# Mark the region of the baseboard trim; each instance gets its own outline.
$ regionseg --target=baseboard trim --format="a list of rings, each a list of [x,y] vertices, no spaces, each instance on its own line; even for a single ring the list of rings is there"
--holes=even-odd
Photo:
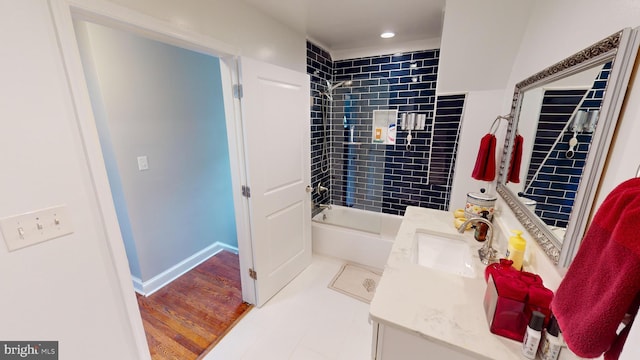
[[[138,293],[144,296],[149,296],[182,275],[221,251],[226,250],[237,254],[239,249],[220,242],[216,242],[208,247],[196,253],[170,268],[147,281],[143,281],[139,278],[132,275],[132,279],[134,290]]]
[[[135,292],[139,294],[144,295],[144,287],[143,283],[141,279],[135,276],[131,275],[132,281],[133,281],[133,285]]]

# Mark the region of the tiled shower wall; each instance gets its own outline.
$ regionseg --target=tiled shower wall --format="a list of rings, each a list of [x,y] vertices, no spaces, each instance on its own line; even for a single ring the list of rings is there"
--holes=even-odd
[[[329,182],[331,203],[368,210],[402,215],[407,205],[446,210],[450,194],[460,125],[465,95],[435,96],[439,49],[345,60],[332,62],[328,53],[311,43],[307,43],[308,71],[312,78],[312,95],[314,104],[312,110],[312,175],[315,181]],[[373,110],[397,110],[401,113],[424,113],[427,117],[425,130],[411,131],[412,143],[407,147],[407,136],[410,132],[398,129],[396,145],[373,144],[371,140]],[[332,91],[329,158],[330,162],[330,179],[323,173],[320,165],[322,136],[322,100],[328,98],[321,94],[327,91],[326,78],[334,85],[344,81],[350,81]],[[352,126],[354,135],[353,142],[349,136]],[[325,201],[314,194],[314,201]],[[327,78],[327,69],[333,77]]]
[[[576,135],[578,141],[573,158],[567,157],[568,144],[573,135],[570,121],[574,110],[593,111],[600,108],[605,91],[607,81],[611,67],[611,62],[604,65],[594,82],[592,88],[587,90],[581,89],[546,90],[544,94],[531,161],[527,174],[524,193],[527,197],[537,201],[536,214],[547,224],[553,226],[566,227],[568,222],[586,161],[592,138],[592,133],[587,131],[578,131]]]
[[[325,94],[327,87],[326,81],[332,81],[333,63],[329,53],[313,44],[307,41],[307,72],[311,78],[311,99],[312,103],[311,110],[311,183],[317,190],[317,185],[321,184],[326,187],[330,187],[330,174],[328,170],[330,146],[328,134],[330,130],[329,125],[331,104],[328,98]],[[313,204],[324,204],[329,203],[329,191],[319,194],[315,189],[312,194],[312,200]],[[313,215],[318,213],[319,209],[314,206]],[[323,122],[323,107],[326,119]]]

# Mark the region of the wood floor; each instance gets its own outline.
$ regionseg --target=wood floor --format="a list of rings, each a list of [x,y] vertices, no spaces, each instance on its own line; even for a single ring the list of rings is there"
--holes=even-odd
[[[147,298],[139,295],[137,297],[152,359],[157,360],[171,359],[182,360],[195,359],[215,345],[252,306],[242,301],[238,256],[228,251],[222,251]]]

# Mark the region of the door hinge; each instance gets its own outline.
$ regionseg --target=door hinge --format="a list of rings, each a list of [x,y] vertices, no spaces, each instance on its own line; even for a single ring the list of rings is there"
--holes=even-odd
[[[251,268],[249,268],[249,274],[252,279],[257,280],[257,272]]]
[[[242,84],[234,84],[233,87],[233,94],[234,98],[241,99],[243,96],[243,89]]]
[[[250,198],[251,196],[250,186],[244,185],[242,187],[242,195],[245,197]]]

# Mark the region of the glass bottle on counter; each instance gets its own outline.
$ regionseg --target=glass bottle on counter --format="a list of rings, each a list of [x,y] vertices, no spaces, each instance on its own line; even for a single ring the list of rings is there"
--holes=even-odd
[[[490,226],[483,222],[477,222],[475,226],[474,236],[475,240],[479,241],[480,242],[484,242],[486,239],[487,234],[489,227]],[[489,211],[485,210],[481,212],[482,219],[483,218],[489,221],[488,219]]]

